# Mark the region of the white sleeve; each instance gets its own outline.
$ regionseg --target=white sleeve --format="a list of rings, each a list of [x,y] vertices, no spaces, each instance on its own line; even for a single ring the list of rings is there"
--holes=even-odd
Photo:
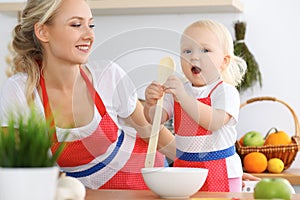
[[[163,107],[163,108],[168,114],[169,119],[171,119],[172,118],[174,114],[173,115],[174,111],[174,100],[172,94],[165,94],[164,98]]]
[[[116,66],[116,70],[115,72],[117,80],[118,78],[116,89],[113,96],[113,104],[117,104],[117,111],[119,116],[125,118],[132,114],[134,112],[138,98],[137,97],[136,88],[132,81],[125,71],[122,70],[117,64]]]
[[[133,83],[129,77],[126,73],[120,66],[115,63],[108,61],[102,61],[98,62],[89,63],[88,67],[91,71],[95,81],[94,86],[101,98],[105,106],[111,117],[118,116],[124,118],[130,116],[135,109],[137,101],[137,96],[136,89]]]
[[[23,76],[18,74],[6,80],[3,85],[0,91],[0,118],[1,126],[6,126],[8,125],[8,121],[10,117],[12,114],[16,117],[20,114],[24,115],[29,113],[29,108],[26,100],[25,91],[26,80]]]
[[[213,92],[211,96],[212,102],[212,107],[216,109],[224,110],[227,113],[233,117],[230,121],[231,125],[235,125],[238,121],[238,118],[240,106],[240,98],[238,90],[233,86],[225,83],[222,84],[221,87],[217,87],[215,91]]]

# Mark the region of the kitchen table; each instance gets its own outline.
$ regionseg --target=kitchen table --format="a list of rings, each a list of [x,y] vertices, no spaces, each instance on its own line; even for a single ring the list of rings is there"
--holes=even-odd
[[[281,173],[253,173],[251,174],[260,178],[278,178],[278,177],[287,179],[292,185],[296,186],[300,186],[300,168],[292,168],[285,170]]]
[[[153,200],[161,199],[151,191],[149,190],[89,190],[88,188],[87,193],[85,200],[98,200],[102,199],[109,200]],[[237,199],[249,200],[253,200],[253,194],[251,193],[237,193],[217,192],[198,192],[189,199],[191,200],[199,200],[207,198],[217,198],[230,199],[239,200]],[[299,200],[300,198],[300,194],[294,194],[292,200]]]

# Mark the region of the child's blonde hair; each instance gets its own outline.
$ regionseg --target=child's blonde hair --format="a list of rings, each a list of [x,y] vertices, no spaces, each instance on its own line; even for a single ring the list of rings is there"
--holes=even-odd
[[[212,20],[201,20],[193,23],[186,28],[184,32],[193,27],[203,27],[207,28],[213,32],[219,40],[221,45],[223,46],[223,51],[226,55],[230,55],[230,61],[227,68],[221,72],[222,79],[226,82],[235,86],[237,86],[240,84],[247,69],[247,65],[245,61],[240,57],[234,55],[234,49],[233,40],[231,35],[226,27],[220,23],[217,22]]]

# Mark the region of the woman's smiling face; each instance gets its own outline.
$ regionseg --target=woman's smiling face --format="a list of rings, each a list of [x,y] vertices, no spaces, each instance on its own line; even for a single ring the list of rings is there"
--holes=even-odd
[[[221,43],[215,34],[209,29],[203,26],[191,26],[185,31],[183,36],[181,40],[181,62],[182,70],[186,77],[192,84],[194,86],[203,86],[213,82],[220,78],[220,72],[223,67],[226,60],[226,56],[223,52],[222,48]]]
[[[72,63],[72,64],[85,63],[86,62],[91,51],[92,46],[94,39],[94,34],[93,29],[94,27],[92,14],[90,8],[85,0],[63,0],[61,6],[55,15],[51,24],[44,24],[44,30],[47,35],[44,47],[47,53],[47,57],[58,59],[62,61]]]

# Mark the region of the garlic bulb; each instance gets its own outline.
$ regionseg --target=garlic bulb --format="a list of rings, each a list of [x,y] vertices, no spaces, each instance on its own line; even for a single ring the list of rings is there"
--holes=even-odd
[[[62,174],[58,180],[57,187],[56,199],[54,200],[84,200],[86,193],[86,191],[84,185],[77,179],[73,177],[66,176],[65,174]]]

